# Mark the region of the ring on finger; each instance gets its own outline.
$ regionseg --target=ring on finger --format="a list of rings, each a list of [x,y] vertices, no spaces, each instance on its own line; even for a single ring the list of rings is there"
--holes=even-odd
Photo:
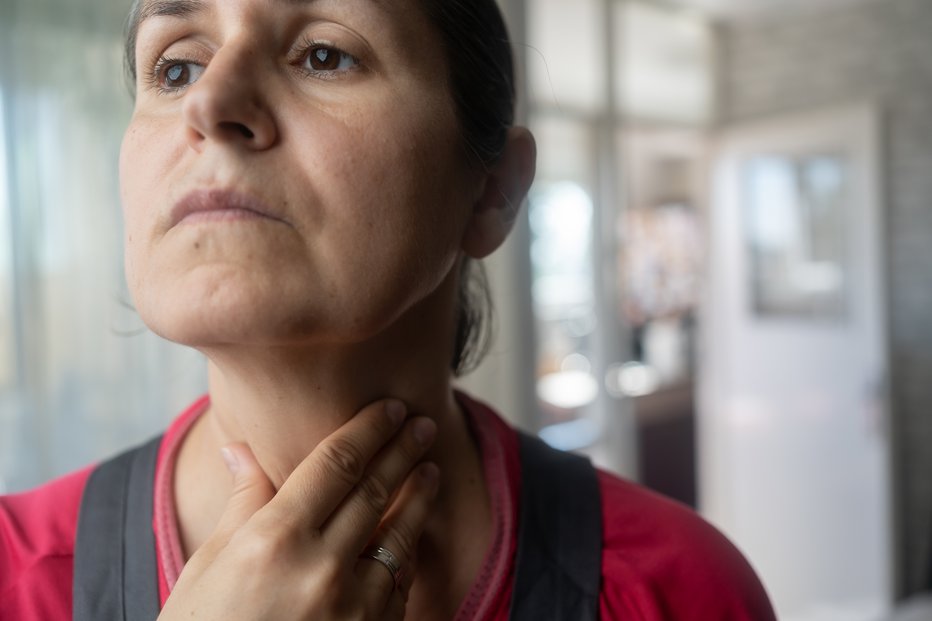
[[[381,563],[390,573],[394,582],[394,586],[397,590],[404,576],[404,572],[401,564],[397,557],[391,551],[384,547],[372,545],[366,548],[360,556],[360,558],[367,558],[375,560]]]

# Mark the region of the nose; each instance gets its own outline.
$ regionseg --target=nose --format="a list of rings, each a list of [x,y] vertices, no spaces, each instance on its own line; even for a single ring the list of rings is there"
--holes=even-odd
[[[183,99],[182,110],[187,141],[194,150],[202,151],[208,143],[213,142],[235,145],[258,151],[270,148],[278,139],[278,130],[272,110],[262,92],[257,69],[252,66],[253,60],[247,50],[221,49],[214,56],[197,81],[190,85]]]

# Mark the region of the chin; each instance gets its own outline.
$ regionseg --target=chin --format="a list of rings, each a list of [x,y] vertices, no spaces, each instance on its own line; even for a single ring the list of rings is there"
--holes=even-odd
[[[389,333],[396,324],[405,324],[404,316],[417,315],[416,324],[438,310],[428,300],[448,295],[439,284],[411,278],[392,278],[385,275],[331,274],[329,283],[318,274],[300,270],[276,271],[281,277],[271,277],[267,266],[214,265],[190,269],[147,269],[140,275],[127,268],[132,295],[139,315],[151,330],[165,339],[199,349],[231,345],[272,346],[295,345],[312,346],[316,344],[341,345],[361,344]],[[340,286],[347,282],[356,282],[355,287]]]
[[[273,295],[266,292],[231,296],[207,295],[202,289],[197,294],[163,293],[151,301],[140,295],[136,310],[150,330],[167,340],[201,350],[213,347],[237,345],[269,346],[360,343],[375,338],[390,327],[399,313],[393,313],[387,304],[384,309],[362,308],[357,304],[346,310],[335,305],[324,309],[308,297],[295,299],[277,292]]]
[[[314,333],[320,334],[320,322],[316,321],[306,312],[285,307],[281,304],[258,304],[255,299],[242,304],[218,303],[214,300],[190,300],[177,304],[165,304],[164,298],[156,308],[139,307],[139,313],[144,322],[153,332],[170,341],[198,349],[220,346],[237,345],[280,345],[305,341],[313,339]]]

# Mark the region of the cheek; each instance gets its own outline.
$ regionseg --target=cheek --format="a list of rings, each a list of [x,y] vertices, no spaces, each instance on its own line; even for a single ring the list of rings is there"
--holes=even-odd
[[[139,283],[145,282],[144,273],[161,202],[165,200],[164,191],[169,175],[173,152],[172,141],[167,138],[170,130],[164,122],[155,122],[134,117],[127,129],[121,145],[119,164],[120,192],[124,220],[125,264],[127,280],[131,290],[135,295]]]
[[[148,211],[147,206],[164,198],[164,191],[168,186],[173,165],[183,157],[184,141],[177,139],[178,126],[172,123],[170,118],[158,118],[134,116],[127,129],[121,145],[119,168],[120,176],[121,196],[127,225],[132,225],[138,222],[138,216]]]
[[[142,214],[139,197],[145,192],[140,186],[145,184],[145,176],[140,175],[141,169],[145,169],[139,157],[146,151],[140,147],[139,132],[131,123],[126,132],[121,145],[119,164],[120,194],[124,221],[124,244],[126,277],[132,294],[135,295],[136,269],[136,262],[135,257],[140,239],[140,222]]]
[[[131,125],[127,130],[121,146],[119,168],[121,199],[125,223],[129,235],[138,224],[141,208],[140,197],[145,195],[148,187],[151,183],[151,177],[141,173],[146,170],[148,162],[144,161],[147,151],[143,146],[144,142],[140,135],[140,131]]]
[[[421,125],[402,121],[372,129],[363,134],[357,144],[364,145],[359,152],[341,162],[339,175],[353,195],[346,213],[344,243],[352,243],[351,235],[359,234],[368,254],[384,255],[381,260],[390,261],[392,257],[415,264],[403,266],[408,272],[415,267],[430,269],[429,261],[443,261],[443,255],[454,255],[458,250],[458,236],[468,207],[463,199],[463,172],[457,162],[450,136],[436,130],[436,125]]]
[[[444,238],[443,232],[464,219],[467,169],[459,144],[456,120],[446,106],[393,102],[380,110],[363,116],[369,119],[376,119],[350,130],[350,137],[333,135],[332,142],[354,145],[350,148],[335,148],[323,155],[323,166],[332,165],[333,174],[330,178],[353,193],[351,208],[359,207],[354,216],[370,224],[387,237],[403,239],[415,235],[425,242],[432,238]],[[416,235],[422,228],[428,235]],[[418,113],[399,113],[407,109]]]
[[[356,124],[308,125],[306,134],[295,144],[315,146],[303,149],[303,181],[319,199],[322,215],[307,217],[308,256],[317,257],[325,268],[322,276],[337,299],[350,304],[342,312],[364,331],[378,330],[382,324],[432,292],[447,275],[459,251],[460,238],[469,207],[464,188],[467,170],[461,160],[453,118],[424,113],[417,118],[398,114],[396,109],[357,116],[380,121]]]

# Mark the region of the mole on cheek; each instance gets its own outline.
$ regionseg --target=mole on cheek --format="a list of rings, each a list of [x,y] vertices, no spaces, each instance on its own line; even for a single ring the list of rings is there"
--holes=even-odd
[[[194,242],[194,248],[197,250],[201,249],[200,248],[200,242]]]

